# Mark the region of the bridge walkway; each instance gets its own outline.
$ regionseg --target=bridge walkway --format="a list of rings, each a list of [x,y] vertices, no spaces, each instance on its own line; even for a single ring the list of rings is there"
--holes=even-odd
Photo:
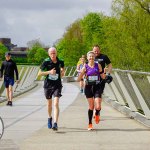
[[[73,82],[64,84],[63,95],[60,101],[61,111],[58,126],[59,124],[59,130],[55,132],[47,128],[46,124],[47,120],[46,103],[44,99],[43,92],[42,84],[40,83],[38,87],[27,93],[15,98],[14,106],[12,108],[5,106],[0,106],[0,113],[4,121],[5,126],[5,130],[4,135],[0,141],[0,150],[30,150],[51,150],[49,149],[58,150],[99,150],[97,149],[106,150],[146,150],[150,150],[150,128],[147,127],[117,111],[104,101],[103,100],[102,106],[101,117],[101,121],[99,125],[94,124],[94,131],[88,131],[87,128],[88,123],[87,112],[88,106],[84,95],[79,93],[78,83]]]

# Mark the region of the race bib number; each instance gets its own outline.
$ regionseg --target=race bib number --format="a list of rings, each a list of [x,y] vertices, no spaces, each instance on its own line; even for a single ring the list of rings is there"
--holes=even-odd
[[[53,80],[57,80],[59,75],[57,74],[53,75],[49,74],[48,77],[48,79]]]
[[[88,80],[91,81],[97,81],[98,80],[98,76],[88,76]]]

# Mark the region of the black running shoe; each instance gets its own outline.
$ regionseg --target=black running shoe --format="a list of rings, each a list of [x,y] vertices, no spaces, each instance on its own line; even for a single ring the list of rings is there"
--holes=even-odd
[[[9,105],[12,106],[12,101],[11,102],[10,100]]]
[[[10,101],[8,101],[6,105],[8,106],[10,103]]]
[[[56,124],[55,122],[52,128],[52,129],[56,131],[57,130],[58,130],[57,122]]]

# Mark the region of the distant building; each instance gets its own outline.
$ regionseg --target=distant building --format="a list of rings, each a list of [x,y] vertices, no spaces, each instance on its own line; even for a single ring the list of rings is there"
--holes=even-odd
[[[10,52],[13,57],[27,57],[27,52],[28,48],[26,47],[14,47]]]
[[[1,43],[7,47],[10,52],[13,58],[14,57],[27,57],[27,49],[29,48],[25,47],[16,47],[18,46],[11,43],[11,39],[9,38],[0,38],[0,43]]]
[[[11,39],[9,38],[0,38],[0,43],[1,43],[7,47],[10,52],[13,58],[14,57],[22,57],[20,58],[24,57],[23,58],[27,57],[27,53],[28,47],[16,47],[18,46],[11,43]],[[48,51],[48,48],[43,48],[47,51]]]
[[[18,46],[11,43],[11,39],[9,38],[0,38],[0,43],[1,43],[7,47],[9,51],[14,47]]]

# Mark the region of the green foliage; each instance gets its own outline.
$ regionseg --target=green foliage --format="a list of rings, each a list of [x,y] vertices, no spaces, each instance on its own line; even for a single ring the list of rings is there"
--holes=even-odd
[[[46,50],[42,48],[38,48],[35,55],[34,55],[36,63],[39,63],[40,64],[48,55],[46,51],[44,51]]]
[[[37,46],[33,46],[32,48],[28,50],[27,54],[28,62],[35,62],[35,57],[34,57],[36,53],[38,48],[41,48]]]
[[[14,57],[12,59],[18,64],[23,63],[21,64],[26,63],[27,63],[27,58]]]
[[[118,68],[123,69],[145,71],[150,71],[150,28],[150,19],[149,0],[113,0],[112,11],[112,16],[104,16],[103,14],[90,12],[81,19],[76,21],[66,29],[66,31],[62,39],[58,41],[56,45],[58,50],[58,53],[60,57],[64,58],[66,65],[76,65],[77,62],[81,55],[85,54],[92,49],[93,44],[99,44],[101,48],[102,53],[107,54],[111,60],[114,68]]]
[[[81,21],[81,26],[83,33],[82,32],[83,37],[83,41],[86,43],[88,50],[96,43],[96,44],[100,44],[100,45],[102,44],[104,39],[103,40],[103,36],[104,32],[103,34],[102,23],[102,19],[101,21],[102,14],[94,13],[90,13],[86,15]]]
[[[71,25],[71,26],[67,28],[67,30],[63,37],[63,39],[62,39],[58,42],[56,46],[58,53],[58,57],[64,60],[66,66],[72,66],[76,64],[79,59],[80,56],[81,58],[81,55],[85,54],[85,49],[83,45],[82,38],[82,33],[80,24],[80,20],[77,20],[76,22]]]
[[[114,15],[115,19],[117,15],[117,20],[118,24],[117,29],[117,33],[120,33],[121,38],[116,40],[116,45],[117,46],[113,47],[118,49],[118,46],[120,46],[120,49],[123,53],[125,66],[124,64],[125,69],[126,69],[149,71],[150,59],[150,31],[150,13],[148,9],[147,8],[148,4],[148,0],[139,1],[141,0],[115,0],[113,5]]]
[[[8,50],[1,42],[0,44],[0,62],[2,62],[5,58],[5,52],[9,51]]]
[[[40,45],[36,45],[34,46],[30,49],[29,49],[27,54],[28,62],[31,63],[36,63],[34,64],[38,63],[38,64],[42,63],[42,62],[48,55],[45,49],[39,46]]]

